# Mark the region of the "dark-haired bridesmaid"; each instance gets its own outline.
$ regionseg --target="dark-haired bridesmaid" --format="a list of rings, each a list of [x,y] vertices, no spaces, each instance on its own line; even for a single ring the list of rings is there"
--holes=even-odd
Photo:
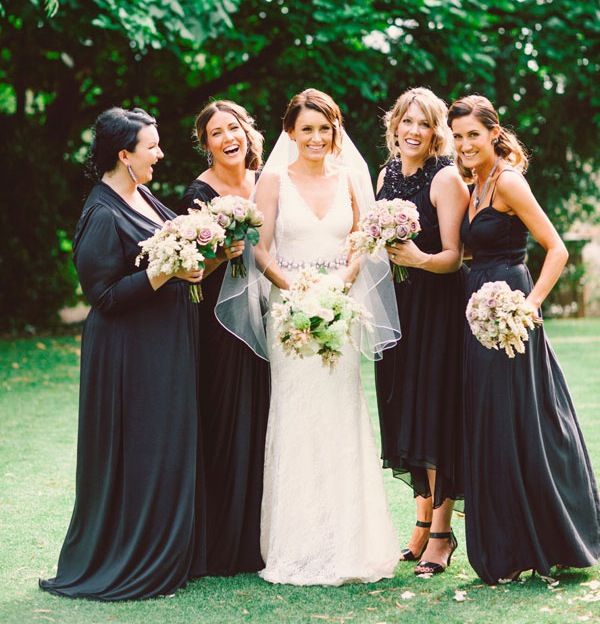
[[[396,244],[387,249],[391,262],[408,268],[408,279],[395,285],[396,296],[403,336],[395,347],[385,352],[375,369],[384,465],[412,487],[417,503],[417,522],[407,547],[402,552],[403,561],[418,561],[414,573],[442,573],[448,566],[457,543],[450,526],[454,501],[463,497],[462,480],[461,385],[462,335],[464,308],[464,277],[461,270],[462,254],[459,229],[468,201],[468,191],[451,159],[452,143],[446,120],[447,108],[443,101],[427,88],[413,88],[402,94],[386,116],[386,136],[390,159],[380,174],[377,187],[378,199],[400,199],[412,201],[417,207],[422,230],[415,240]]]
[[[206,473],[207,517],[207,574],[212,575],[231,575],[242,572],[254,572],[264,567],[260,552],[260,516],[262,492],[264,450],[270,391],[268,363],[254,354],[252,350],[221,326],[214,312],[228,260],[239,256],[245,247],[242,240],[234,244],[207,265],[207,274],[202,284],[204,300],[199,306],[199,342],[200,346],[199,377],[201,402],[200,413]],[[184,213],[189,208],[197,208],[194,199],[206,202],[223,195],[236,195],[248,199],[253,192],[258,170],[262,162],[263,136],[255,129],[253,120],[244,108],[231,101],[218,100],[210,103],[198,114],[195,124],[195,132],[200,147],[206,155],[209,166],[188,187],[179,209]]]
[[[176,217],[143,186],[152,179],[154,165],[163,157],[155,120],[141,109],[112,108],[97,117],[90,160],[98,180],[86,201],[74,238],[74,259],[81,285],[92,307],[82,334],[76,497],[72,518],[60,555],[56,577],[39,583],[41,588],[54,594],[108,601],[133,599],[169,594],[185,584],[189,577],[204,574],[202,461],[198,455],[197,382],[197,310],[189,296],[189,284],[201,281],[201,270],[150,277],[144,267],[136,267],[134,261],[140,250],[138,243],[150,237],[167,220]]]
[[[531,569],[547,576],[553,565],[582,567],[594,565],[600,555],[600,504],[596,483],[566,382],[542,327],[530,331],[525,353],[509,359],[504,352],[483,348],[466,325],[465,346],[464,423],[465,445],[465,499],[467,550],[472,567],[487,584],[516,580],[522,571]],[[526,294],[526,302],[534,314],[539,316],[541,305],[558,279],[568,257],[565,246],[535,198],[523,175],[528,158],[515,136],[500,125],[497,112],[487,98],[472,94],[453,103],[449,110],[448,122],[453,132],[460,170],[465,180],[475,182],[470,205],[461,227],[462,242],[471,250],[473,258],[467,282],[467,297],[487,282],[500,280]],[[547,253],[539,277],[534,284],[525,263],[527,238],[530,232]]]

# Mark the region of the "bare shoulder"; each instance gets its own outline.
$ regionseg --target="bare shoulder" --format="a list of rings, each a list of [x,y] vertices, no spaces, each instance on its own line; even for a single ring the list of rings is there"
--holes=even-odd
[[[432,182],[432,186],[445,187],[449,185],[465,185],[456,166],[452,164],[443,167],[434,175]]]
[[[512,199],[522,196],[524,193],[528,195],[532,193],[529,185],[522,173],[515,169],[507,167],[498,174],[496,184],[496,196],[500,195],[503,198],[510,204]]]

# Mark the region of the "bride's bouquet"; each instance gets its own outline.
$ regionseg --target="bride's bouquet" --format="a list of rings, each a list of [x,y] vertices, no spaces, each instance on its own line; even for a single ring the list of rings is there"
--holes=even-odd
[[[352,332],[355,325],[360,324],[370,327],[370,313],[344,291],[344,282],[337,276],[320,273],[313,269],[304,269],[289,290],[282,292],[283,302],[273,304],[271,312],[275,323],[278,339],[286,353],[303,358],[320,354],[323,363],[333,368],[341,354],[342,347],[348,342],[355,346],[352,340]]]
[[[206,207],[215,218],[217,222],[225,231],[224,245],[229,246],[232,242],[247,239],[251,245],[256,245],[259,240],[259,234],[257,228],[263,225],[263,213],[257,209],[255,202],[233,195],[215,197]],[[231,277],[246,277],[246,268],[241,256],[231,260]],[[194,201],[202,206],[199,200]]]
[[[466,310],[466,316],[472,333],[483,346],[489,349],[504,349],[509,358],[515,358],[515,352],[524,353],[525,348],[524,342],[528,341],[528,330],[542,323],[525,304],[525,296],[521,290],[512,290],[505,281],[486,282],[478,291],[471,295]]]
[[[181,215],[172,220],[165,222],[162,227],[151,237],[138,243],[142,250],[135,260],[135,265],[139,266],[141,261],[144,257],[148,257],[148,273],[151,278],[163,274],[171,274],[181,269],[188,270],[201,269],[205,268],[205,260],[216,256],[216,247],[225,240],[225,230],[217,223],[212,214],[205,210],[189,209],[187,215]],[[202,300],[202,293],[200,284],[191,284],[190,289],[190,297],[193,302],[198,303]]]
[[[382,199],[375,202],[371,208],[360,221],[358,230],[349,235],[347,243],[347,250],[358,255],[369,254],[376,254],[387,245],[397,242],[404,242],[415,238],[421,230],[418,210],[415,204],[409,201],[396,198],[391,200]],[[392,264],[393,274],[397,282],[402,282],[408,277],[407,268]]]

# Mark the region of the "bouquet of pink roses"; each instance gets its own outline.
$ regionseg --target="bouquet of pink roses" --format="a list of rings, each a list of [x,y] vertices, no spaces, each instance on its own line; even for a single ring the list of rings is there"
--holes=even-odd
[[[148,274],[153,277],[163,274],[171,274],[181,269],[192,270],[205,267],[205,259],[216,257],[216,247],[225,240],[225,232],[208,211],[189,209],[187,215],[181,215],[170,221],[166,221],[161,229],[156,231],[153,236],[139,243],[142,250],[135,260],[135,265],[139,266],[141,261],[144,257],[148,257]],[[191,284],[190,289],[190,297],[193,302],[198,303],[202,300],[202,293],[200,284]]]
[[[225,231],[224,245],[229,246],[232,242],[247,239],[251,245],[256,245],[259,240],[259,234],[257,228],[263,224],[263,215],[257,208],[255,203],[239,196],[229,195],[214,198],[207,207],[218,223]],[[242,256],[231,259],[231,277],[245,277],[246,269]]]
[[[352,342],[352,330],[357,323],[370,327],[370,314],[364,307],[345,292],[343,281],[336,275],[319,273],[314,267],[302,270],[297,279],[288,291],[282,291],[283,303],[273,303],[271,313],[274,319],[279,341],[286,353],[302,358],[306,356],[320,355],[324,364],[333,368],[340,356],[342,347],[348,342]]]
[[[489,349],[504,349],[509,358],[515,358],[515,352],[524,353],[525,348],[524,342],[528,341],[528,329],[532,329],[541,322],[525,304],[525,296],[521,290],[512,290],[505,281],[486,282],[478,291],[471,295],[466,310],[466,316],[472,333],[483,346]]]
[[[377,253],[387,245],[397,242],[403,242],[415,238],[421,229],[418,210],[414,203],[406,200],[398,199],[387,200],[382,199],[376,201],[371,208],[359,222],[359,229],[349,235],[347,243],[348,250],[359,255]],[[393,264],[392,269],[397,282],[403,281],[408,275],[407,269]]]

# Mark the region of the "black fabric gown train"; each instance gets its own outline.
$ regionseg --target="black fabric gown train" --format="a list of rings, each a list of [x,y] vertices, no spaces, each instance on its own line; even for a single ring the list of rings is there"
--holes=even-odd
[[[199,372],[200,394],[200,420],[202,424],[206,474],[207,514],[207,574],[225,576],[243,572],[256,572],[264,567],[260,552],[260,516],[262,495],[264,452],[270,393],[270,379],[268,363],[255,355],[247,346],[221,326],[213,313],[228,264],[224,263],[202,281],[203,300],[199,306],[199,343],[202,356]],[[203,181],[194,180],[188,188],[181,203],[181,212],[185,213],[189,207],[197,208],[194,199],[206,202],[218,196],[217,192]]]
[[[197,308],[189,299],[189,283],[173,279],[154,292],[143,267],[135,268],[134,260],[140,250],[138,242],[151,236],[159,226],[129,207],[108,185],[99,182],[91,191],[76,230],[74,259],[83,290],[92,306],[83,331],[81,349],[81,374],[75,507],[60,555],[56,577],[39,583],[42,589],[60,595],[110,601],[142,598],[172,593],[191,577],[205,573],[203,458],[198,454],[197,335]],[[176,216],[141,186],[140,193],[164,221]]]
[[[534,568],[546,576],[554,564],[577,567],[592,566],[600,555],[600,504],[595,479],[564,376],[542,327],[530,331],[525,353],[509,359],[503,350],[487,350],[477,340],[465,324],[465,363],[464,416],[466,541],[469,561],[482,580],[491,584],[517,570]],[[532,290],[532,279],[525,264],[527,229],[519,218],[493,209],[493,193],[489,206],[478,211],[471,222],[466,214],[461,230],[462,241],[472,251],[473,259],[467,281],[468,297],[489,281],[505,281],[513,289],[519,289],[527,295]]]
[[[412,486],[415,496],[432,496],[427,477],[427,468],[436,469],[436,490],[433,494],[434,507],[440,506],[446,498],[463,499],[462,470],[461,393],[462,336],[464,313],[464,270],[448,274],[439,274],[408,267],[408,279],[394,285],[403,337],[394,348],[385,351],[375,368],[384,467],[391,468],[394,474]],[[393,159],[388,165],[378,199],[399,198],[412,201],[418,208],[422,230],[414,241],[422,251],[438,254],[442,249],[437,212],[430,199],[431,184],[434,177],[442,168],[452,164],[448,158],[429,158],[422,169],[410,176],[402,176],[400,159]]]

